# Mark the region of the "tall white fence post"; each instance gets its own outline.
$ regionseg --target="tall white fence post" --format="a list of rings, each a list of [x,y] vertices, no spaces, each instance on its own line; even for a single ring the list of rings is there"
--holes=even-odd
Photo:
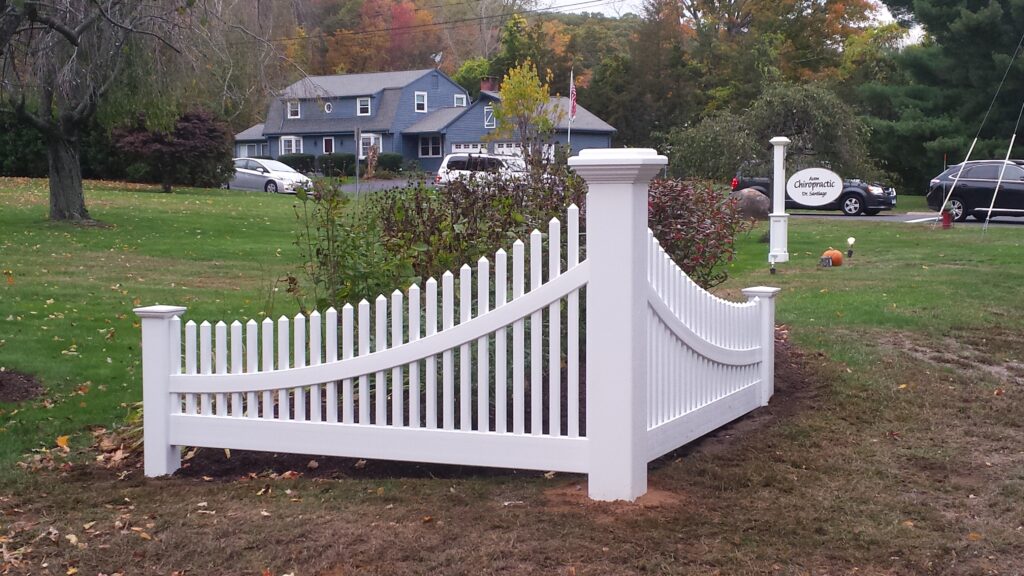
[[[743,289],[742,293],[751,301],[757,301],[759,309],[759,323],[761,347],[761,405],[766,406],[774,392],[774,377],[775,307],[775,299],[781,288],[758,286]]]
[[[773,209],[770,215],[770,249],[768,258],[771,273],[775,273],[775,263],[789,262],[788,243],[788,216],[785,212],[786,180],[785,171],[785,162],[786,148],[791,142],[788,138],[780,136],[769,140],[773,147]]]
[[[180,452],[178,447],[170,444],[169,419],[173,404],[169,389],[169,378],[171,374],[180,372],[180,322],[174,320],[186,311],[186,307],[158,305],[133,309],[141,319],[142,343],[144,432],[144,474],[150,477],[171,474],[180,467]]]
[[[589,497],[596,500],[634,500],[647,491],[646,429],[647,425],[647,301],[648,188],[650,180],[667,164],[667,158],[650,149],[588,149],[569,159],[569,165],[588,182],[589,190],[586,209],[587,255],[591,276],[587,286],[586,395],[587,435],[589,447]]]

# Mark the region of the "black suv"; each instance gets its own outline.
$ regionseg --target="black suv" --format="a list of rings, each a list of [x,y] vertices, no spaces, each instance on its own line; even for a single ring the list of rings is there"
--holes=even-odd
[[[988,216],[990,207],[992,205],[991,216],[1024,216],[1024,160],[977,160],[951,166],[931,181],[927,195],[928,206],[937,212],[948,195],[949,200],[945,207],[956,221],[963,221],[970,215],[983,222]],[[997,195],[995,193],[1002,169],[1002,177]],[[994,193],[996,197],[995,205],[991,204]]]

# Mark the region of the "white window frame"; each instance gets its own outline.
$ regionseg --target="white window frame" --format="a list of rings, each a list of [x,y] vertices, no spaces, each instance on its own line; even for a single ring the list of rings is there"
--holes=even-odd
[[[331,102],[325,102],[323,106],[323,107],[325,114],[330,114],[333,110],[333,106]]]
[[[382,139],[380,134],[370,133],[362,133],[359,145],[359,159],[361,160],[366,158],[369,148],[374,145],[378,145],[378,151],[382,152],[381,148]]]
[[[260,144],[243,144],[243,150],[242,157],[249,158],[258,155],[259,148]]]
[[[454,107],[466,107],[468,104],[468,99],[467,95],[463,94],[455,94],[454,96],[453,103]]]
[[[486,144],[481,142],[475,143],[453,143],[451,146],[451,153],[487,153],[488,149]]]
[[[441,157],[443,149],[442,137],[439,134],[434,136],[420,136],[419,141],[419,146],[418,150],[420,158],[424,158]],[[425,141],[428,152],[428,154],[423,154]],[[436,153],[431,152],[436,149]]]
[[[279,143],[279,155],[290,154],[299,154],[303,153],[303,141],[301,137],[295,136],[281,136]],[[290,151],[286,150],[286,142],[291,143],[292,147]]]
[[[287,103],[287,117],[290,119],[296,119],[301,118],[301,113],[300,102],[297,100],[289,100]]]
[[[414,94],[414,108],[415,112],[420,113],[426,113],[428,110],[428,93],[424,91],[415,91]],[[422,96],[422,104],[420,99]]]
[[[356,99],[356,116],[370,116],[372,113],[372,105],[370,97],[360,97]],[[364,101],[366,111],[364,112],[362,111]]]
[[[322,149],[324,154],[331,154],[335,153],[336,148],[335,147],[335,139],[333,136],[323,137]],[[330,147],[331,149],[329,153],[327,150],[327,143],[330,142]]]
[[[494,114],[494,107],[489,105],[484,107],[484,128],[492,129],[496,127],[496,120]]]

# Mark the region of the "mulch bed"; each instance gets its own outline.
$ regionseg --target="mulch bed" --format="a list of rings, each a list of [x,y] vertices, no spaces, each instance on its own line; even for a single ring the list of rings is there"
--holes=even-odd
[[[43,388],[33,376],[15,371],[0,371],[0,402],[5,403],[15,403],[34,398],[40,396],[43,392]]]

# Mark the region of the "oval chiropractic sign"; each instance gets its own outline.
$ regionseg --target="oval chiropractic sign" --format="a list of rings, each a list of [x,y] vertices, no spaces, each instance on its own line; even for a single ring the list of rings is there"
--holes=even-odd
[[[824,206],[838,199],[842,192],[843,184],[841,177],[832,171],[822,168],[808,168],[795,173],[788,179],[786,189],[787,195],[797,203],[808,206]]]

